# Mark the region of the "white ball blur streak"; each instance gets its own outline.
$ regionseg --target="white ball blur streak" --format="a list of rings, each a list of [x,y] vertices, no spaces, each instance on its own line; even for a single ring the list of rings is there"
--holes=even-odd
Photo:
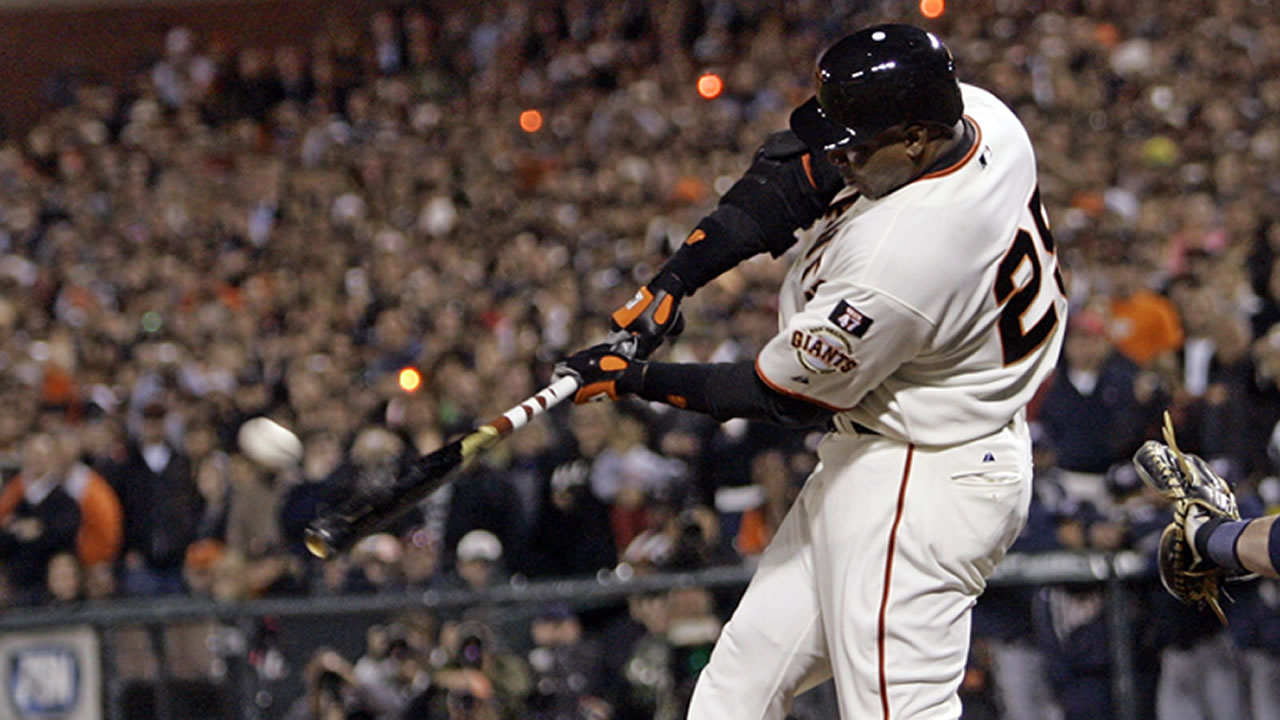
[[[259,416],[246,421],[238,431],[238,443],[243,454],[256,463],[269,468],[280,469],[292,466],[301,461],[303,448],[300,440],[294,433],[273,420],[264,416]]]

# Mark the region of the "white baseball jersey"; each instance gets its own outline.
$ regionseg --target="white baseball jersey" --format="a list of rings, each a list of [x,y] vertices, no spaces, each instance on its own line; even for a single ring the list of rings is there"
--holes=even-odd
[[[961,84],[966,116],[978,133],[971,151],[953,166],[934,171],[875,201],[846,188],[832,204],[833,210],[801,238],[780,295],[780,332],[759,353],[755,366],[760,377],[774,389],[837,411],[836,425],[846,430],[855,422],[891,438],[922,445],[952,445],[985,436],[1005,425],[1024,407],[1055,364],[1064,333],[1067,305],[1053,244],[1039,200],[1034,153],[1025,130],[1007,106],[986,90]]]

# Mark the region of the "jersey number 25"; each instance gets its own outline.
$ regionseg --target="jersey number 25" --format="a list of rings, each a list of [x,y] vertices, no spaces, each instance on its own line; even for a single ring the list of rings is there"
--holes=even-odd
[[[1001,311],[997,325],[1002,347],[1004,365],[1011,365],[1023,359],[1050,337],[1059,320],[1055,305],[1051,302],[1046,312],[1028,326],[1023,316],[1031,307],[1042,289],[1044,261],[1053,266],[1053,278],[1059,292],[1065,295],[1065,286],[1056,262],[1054,242],[1045,219],[1038,186],[1033,193],[1028,208],[1033,219],[1034,232],[1039,238],[1038,248],[1030,229],[1019,228],[1011,246],[1000,262],[994,287],[994,298]],[[1018,272],[1024,262],[1029,264],[1030,272]]]

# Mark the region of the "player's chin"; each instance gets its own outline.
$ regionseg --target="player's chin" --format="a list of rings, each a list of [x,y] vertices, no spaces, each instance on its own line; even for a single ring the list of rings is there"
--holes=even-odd
[[[858,182],[860,183],[848,183],[849,187],[853,188],[863,197],[869,199],[878,199],[888,194],[883,188],[874,185]]]
[[[846,187],[847,187],[856,191],[863,195],[867,195],[867,189],[864,183],[860,179],[848,174],[842,174],[842,178]]]

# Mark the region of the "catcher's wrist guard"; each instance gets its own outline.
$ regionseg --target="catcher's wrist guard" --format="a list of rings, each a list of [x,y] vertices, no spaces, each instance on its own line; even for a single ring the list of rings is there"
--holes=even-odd
[[[1176,443],[1170,417],[1166,411],[1163,433],[1165,442],[1148,441],[1139,448],[1133,459],[1136,469],[1146,484],[1173,503],[1173,518],[1162,533],[1158,554],[1159,577],[1168,592],[1185,603],[1202,607],[1207,605],[1225,626],[1226,619],[1219,601],[1222,580],[1240,574],[1211,561],[1206,550],[1207,537],[1196,537],[1196,529],[1212,530],[1205,524],[1216,519],[1227,521],[1240,520],[1240,515],[1232,489],[1204,460],[1195,455],[1181,452]]]

